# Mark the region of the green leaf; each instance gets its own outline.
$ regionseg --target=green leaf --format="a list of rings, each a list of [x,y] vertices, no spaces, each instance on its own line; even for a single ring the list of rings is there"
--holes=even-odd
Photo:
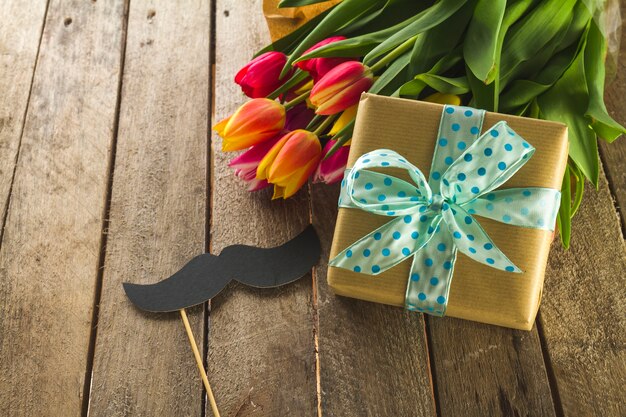
[[[592,127],[597,134],[608,142],[612,142],[618,138],[621,134],[626,134],[626,129],[614,120],[608,113],[605,105],[603,96],[604,92],[605,74],[606,42],[600,30],[595,22],[591,22],[588,34],[584,58],[585,71],[587,86],[589,93],[589,105],[586,113],[592,120]]]
[[[460,45],[458,46],[436,62],[428,72],[432,74],[441,74],[451,70],[460,63],[462,62],[462,46]]]
[[[467,79],[467,77],[450,78],[441,76],[434,74],[425,73],[418,75],[412,80],[403,85],[400,90],[400,95],[405,96],[417,96],[422,92],[424,88],[428,86],[441,93],[458,95],[467,93],[470,91]]]
[[[571,46],[571,47],[553,56],[550,61],[533,80],[516,80],[509,86],[505,92],[500,95],[500,111],[507,113],[513,112],[518,108],[524,106],[538,96],[546,91],[554,85],[572,63],[579,51],[577,46]]]
[[[473,16],[468,28],[464,43],[464,57],[468,67],[477,78],[487,84],[489,74],[496,70],[496,61],[498,49],[498,38],[499,38],[506,7],[506,0],[478,0]]]
[[[417,15],[426,8],[430,6],[430,1],[398,0],[389,0],[377,15],[375,19],[371,19],[365,25],[352,25],[341,30],[340,34],[343,34],[348,37],[356,37],[365,34],[375,32],[389,28],[405,21],[409,17],[413,17]]]
[[[316,43],[328,37],[343,27],[349,22],[355,20],[364,15],[371,13],[380,8],[383,4],[388,2],[385,0],[343,0],[328,13],[308,34],[291,53],[283,70],[282,76],[287,73],[296,59],[304,52]]]
[[[587,110],[589,101],[589,94],[585,77],[584,56],[584,46],[572,64],[558,81],[547,91],[538,97],[537,101],[543,117],[547,119],[563,122],[569,127],[570,156],[585,176],[597,187],[599,171],[599,159],[596,134],[590,127],[585,114]]]
[[[307,54],[300,57],[293,62],[297,62],[309,59],[321,57],[357,57],[364,56],[376,46],[395,33],[412,22],[413,18],[406,20],[386,29],[328,44],[312,51]]]
[[[277,98],[277,97],[291,89],[297,86],[306,80],[309,76],[309,74],[299,69],[297,69],[289,80],[288,80],[278,88],[269,95],[268,98],[273,99]]]
[[[573,218],[581,205],[584,192],[584,186],[585,180],[583,175],[575,164],[570,164],[570,172],[576,181],[574,200],[572,205],[570,217]]]
[[[331,156],[342,146],[349,140],[352,138],[352,134],[354,129],[355,119],[341,129],[334,137],[337,142],[333,145],[324,158],[325,159]]]
[[[327,1],[329,0],[281,0],[278,6],[279,8],[294,7],[299,7],[313,4],[322,3]]]
[[[556,53],[575,44],[580,44],[580,41],[593,15],[585,4],[585,1],[579,1],[574,8],[572,20],[556,51]]]
[[[411,75],[427,72],[440,72],[438,71],[428,71],[434,64],[444,56],[449,55],[458,45],[466,29],[472,13],[474,2],[468,2],[449,18],[442,23],[419,35],[414,45],[408,71]]]
[[[408,51],[393,62],[377,79],[372,86],[368,92],[373,94],[377,94],[384,88],[398,77],[408,66],[411,54],[410,51]],[[403,78],[401,82],[405,82],[407,80]]]
[[[472,94],[472,106],[478,108],[493,112],[497,111],[498,103],[497,83],[493,82],[489,84],[485,84],[482,80],[478,79],[468,67],[466,71],[468,81]]]
[[[500,71],[501,77],[512,77],[512,72],[523,63],[537,57],[540,52],[545,52],[548,56],[546,60],[552,55],[553,51],[545,47],[559,34],[563,37],[572,20],[573,10],[576,0],[543,0],[524,17],[513,25],[505,37],[502,50],[501,67]]]
[[[560,233],[561,241],[564,248],[569,248],[571,236],[571,195],[570,172],[569,166],[566,166],[561,191],[561,202],[557,218],[557,223]]]
[[[467,70],[467,74],[473,97],[472,102],[476,107],[495,112],[499,111],[499,94],[501,90],[500,71],[500,65],[502,57],[502,50],[505,37],[509,29],[533,4],[535,0],[513,0],[508,4],[503,16],[501,24],[496,37],[494,49],[493,65],[484,77],[478,78],[471,69]],[[480,50],[483,46],[480,44],[473,44],[470,48]],[[465,46],[468,49],[470,44],[466,39]]]
[[[371,65],[375,59],[388,52],[412,37],[425,31],[441,23],[447,19],[465,4],[466,0],[442,0],[415,16],[416,18],[411,24],[394,34],[384,41],[365,56],[364,61],[366,65]]]

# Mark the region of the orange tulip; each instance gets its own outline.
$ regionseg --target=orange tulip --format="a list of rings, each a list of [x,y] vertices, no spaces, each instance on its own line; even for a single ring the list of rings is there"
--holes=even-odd
[[[266,155],[260,163],[257,170],[257,180],[266,179],[269,183],[274,184],[274,194],[272,198],[289,198],[300,189],[315,170],[320,159],[322,150],[318,137],[314,133],[300,129],[289,133],[282,137]]]
[[[265,141],[275,136],[281,132],[285,126],[286,114],[285,108],[279,103],[273,100],[262,98],[257,98],[247,102],[237,109],[234,114],[218,123],[213,128],[223,140],[222,145],[222,151],[234,151],[247,148]]]

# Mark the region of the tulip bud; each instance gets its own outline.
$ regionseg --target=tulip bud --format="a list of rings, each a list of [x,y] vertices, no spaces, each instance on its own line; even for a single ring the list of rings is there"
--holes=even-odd
[[[314,133],[304,130],[296,130],[285,135],[276,143],[259,164],[257,171],[257,179],[261,180],[265,179],[270,183],[274,184],[274,192],[273,199],[281,197],[285,199],[295,194],[306,182],[315,169],[321,157],[321,145],[318,138]]]
[[[357,61],[350,61],[339,65],[331,70],[314,85],[310,95],[310,102],[317,108],[316,113],[322,115],[331,115],[342,111],[358,103],[361,94],[369,89],[373,84],[373,73],[368,67]]]
[[[348,146],[342,146],[330,156],[321,160],[317,167],[314,177],[314,182],[323,182],[327,184],[332,184],[338,182],[343,178],[347,163],[350,147]],[[329,140],[323,150],[323,155],[326,156],[332,147],[336,144],[336,140]]]
[[[448,94],[437,92],[423,99],[423,101],[441,104],[446,104],[458,106],[461,104],[461,100],[459,96],[451,94]]]
[[[263,54],[253,59],[236,74],[235,81],[241,87],[243,92],[250,98],[257,98],[266,97],[278,88],[283,82],[280,77],[280,74],[287,61],[286,55],[280,52],[271,51]]]
[[[344,128],[351,122],[355,120],[358,108],[358,103],[345,110],[339,117],[335,122],[329,132],[329,135],[333,136],[340,132]]]
[[[222,145],[222,151],[232,151],[244,149],[262,142],[271,138],[280,133],[285,125],[286,114],[285,109],[280,103],[269,99],[261,98],[257,98],[249,101],[243,104],[234,114],[218,123],[213,128],[223,140]]]
[[[309,73],[315,82],[316,82],[329,72],[333,68],[343,63],[352,60],[349,58],[339,58],[335,57],[329,58],[319,57],[321,58],[313,58],[306,60],[297,62],[295,65],[299,68]],[[323,46],[346,39],[344,36],[334,36],[317,43],[304,52],[303,56]]]

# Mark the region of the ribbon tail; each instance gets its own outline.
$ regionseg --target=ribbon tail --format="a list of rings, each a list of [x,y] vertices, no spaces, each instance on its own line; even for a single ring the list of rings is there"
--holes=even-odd
[[[529,187],[527,188],[516,188],[494,191],[463,205],[463,208],[472,214],[515,226],[539,229],[553,231],[560,204],[561,195],[560,191],[548,188]]]
[[[405,306],[408,310],[424,312],[436,316],[444,316],[447,308],[448,296],[456,259],[457,249],[448,230],[445,226],[437,227],[430,241],[419,251],[415,254],[412,265],[405,298]]]
[[[516,266],[512,262],[495,244],[487,234],[479,223],[466,211],[462,207],[455,205],[451,205],[449,209],[443,211],[443,217],[450,233],[452,234],[455,243],[459,250],[469,257],[478,262],[494,268],[509,272],[521,273],[522,271]]]

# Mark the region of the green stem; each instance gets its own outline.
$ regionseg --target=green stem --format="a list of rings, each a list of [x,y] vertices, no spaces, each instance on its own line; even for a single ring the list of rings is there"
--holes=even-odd
[[[408,50],[413,47],[416,40],[419,35],[415,35],[404,42],[390,52],[380,60],[369,68],[374,73],[386,66],[388,64],[396,59]]]
[[[337,115],[331,115],[333,116],[328,116],[318,127],[313,133],[317,136],[319,137],[322,133],[327,128],[334,122],[337,117]]]
[[[307,99],[309,96],[310,91],[307,91],[290,101],[284,104],[285,109],[288,110],[299,104]]]

